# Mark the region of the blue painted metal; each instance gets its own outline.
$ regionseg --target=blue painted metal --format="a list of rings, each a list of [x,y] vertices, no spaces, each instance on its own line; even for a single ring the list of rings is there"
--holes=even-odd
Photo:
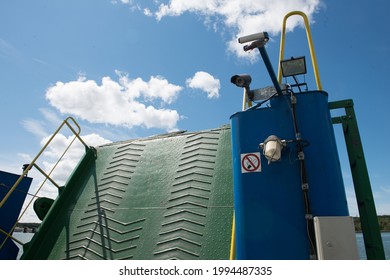
[[[11,231],[15,224],[17,220],[29,189],[33,178],[25,177],[18,186],[5,203],[0,209],[0,228],[7,233]],[[2,171],[0,171],[0,200],[3,199],[10,189],[19,178],[20,175],[18,175]],[[16,259],[19,249],[9,237],[6,242],[0,251],[0,259]],[[0,244],[2,244],[6,237],[5,235],[0,233]]]
[[[275,135],[284,140],[296,140],[293,123],[290,95],[274,96],[270,103],[270,107],[238,112],[231,117],[232,135],[233,169],[236,224],[236,241],[237,259],[310,259],[310,250],[301,181],[301,172],[300,163],[297,157],[297,148],[295,143],[290,143],[283,149],[281,161],[270,163],[261,155],[261,162],[262,168],[261,172],[242,173],[241,154],[246,153],[260,152],[259,143],[263,142],[269,135]],[[313,216],[348,216],[348,209],[336,144],[328,106],[327,93],[320,91],[311,91],[303,93],[296,94],[297,122],[302,139],[307,141],[311,144],[304,149],[307,175],[309,185],[309,199]]]

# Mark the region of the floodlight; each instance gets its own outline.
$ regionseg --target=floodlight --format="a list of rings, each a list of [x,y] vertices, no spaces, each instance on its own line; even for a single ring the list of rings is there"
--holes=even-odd
[[[283,77],[296,76],[294,75],[306,74],[306,67],[305,58],[303,55],[302,57],[294,58],[292,56],[292,58],[288,60],[284,60],[280,62],[281,64],[282,73]]]

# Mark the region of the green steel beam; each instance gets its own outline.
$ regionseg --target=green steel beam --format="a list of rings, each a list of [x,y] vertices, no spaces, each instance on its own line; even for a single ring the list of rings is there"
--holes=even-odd
[[[328,103],[330,110],[344,108],[346,115],[332,118],[332,124],[342,124],[347,150],[352,174],[362,229],[366,251],[367,259],[381,260],[385,259],[385,255],[378,222],[376,210],[367,168],[355,113],[352,99],[337,101]]]

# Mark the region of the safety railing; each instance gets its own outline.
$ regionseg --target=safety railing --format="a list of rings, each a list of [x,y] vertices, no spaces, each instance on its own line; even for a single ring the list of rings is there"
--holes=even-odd
[[[279,60],[278,71],[278,79],[279,85],[282,81],[282,74],[280,62],[284,59],[285,38],[286,28],[286,24],[287,20],[290,16],[297,15],[301,16],[303,18],[305,26],[306,32],[312,63],[315,79],[317,87],[317,90],[322,90],[322,86],[319,73],[316,57],[313,44],[310,28],[309,22],[308,18],[306,14],[300,11],[293,11],[285,15],[283,22],[281,35],[280,48]]]
[[[0,234],[6,235],[6,237],[0,245],[0,251],[8,239],[9,238],[22,245],[24,244],[14,237],[13,238],[12,233],[19,222],[26,212],[30,207],[34,199],[34,198],[38,197],[37,193],[38,194],[47,181],[49,181],[58,189],[62,188],[51,178],[51,175],[75,141],[77,139],[82,143],[87,150],[90,148],[82,139],[80,136],[81,129],[75,120],[71,117],[67,117],[49,139],[29,165],[25,168],[23,172],[1,201],[0,204],[0,208],[4,205],[20,183],[23,179],[34,166],[45,178],[38,188],[34,194],[31,194],[32,197],[26,205],[22,211],[9,233],[0,228]],[[36,163],[38,159],[44,152],[55,137],[61,130],[65,125],[69,128],[74,135],[73,139],[59,158],[57,162],[53,166],[48,174],[41,168]],[[69,122],[70,120],[76,126],[76,130]]]

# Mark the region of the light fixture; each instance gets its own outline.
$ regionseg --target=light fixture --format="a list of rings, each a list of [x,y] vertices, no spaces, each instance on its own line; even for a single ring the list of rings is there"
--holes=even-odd
[[[268,160],[268,164],[270,164],[270,162],[279,161],[281,158],[281,152],[283,148],[285,141],[282,140],[278,137],[274,135],[270,135],[264,142],[259,145],[263,150],[263,154],[266,158]]]
[[[305,58],[303,55],[302,57],[294,58],[292,56],[292,58],[288,60],[284,60],[280,62],[281,64],[282,73],[283,77],[295,76],[296,75],[305,74],[306,72],[306,67]]]

